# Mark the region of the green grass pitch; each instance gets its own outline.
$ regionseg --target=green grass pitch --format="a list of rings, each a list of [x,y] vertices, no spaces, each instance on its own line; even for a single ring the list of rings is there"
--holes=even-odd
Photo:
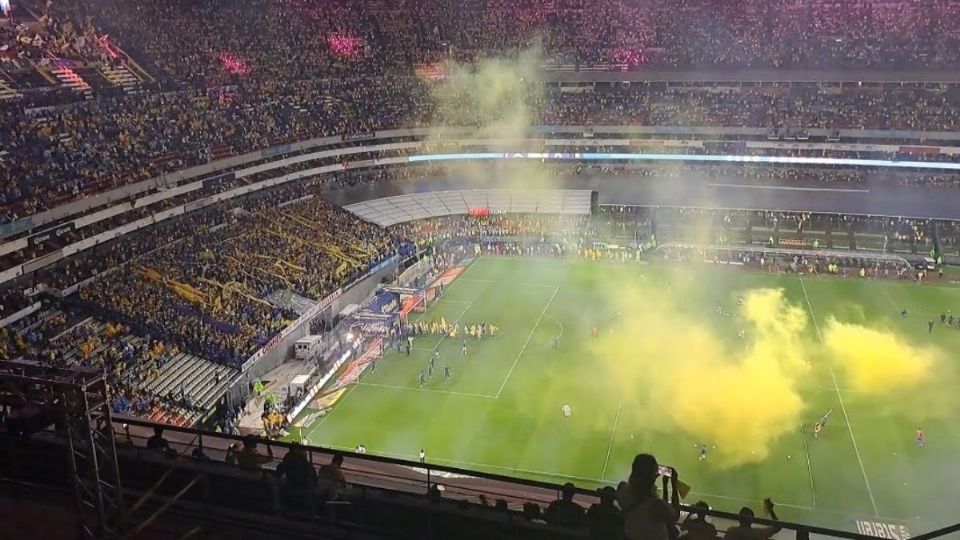
[[[675,279],[675,272],[659,265],[630,265],[538,259],[488,257],[477,260],[423,316],[465,323],[492,322],[502,329],[499,337],[469,341],[467,356],[461,356],[461,340],[426,336],[417,338],[410,357],[391,351],[349,391],[328,415],[304,430],[312,444],[348,450],[363,442],[369,453],[411,459],[424,447],[432,463],[555,482],[571,481],[588,488],[626,479],[633,455],[646,451],[678,469],[692,490],[686,502],[704,501],[731,512],[769,496],[777,502],[782,519],[857,531],[856,520],[903,525],[914,535],[957,521],[953,494],[960,482],[960,433],[953,410],[930,416],[924,405],[935,398],[926,387],[882,399],[861,400],[825,362],[816,360],[801,393],[809,405],[808,424],[829,408],[835,411],[819,440],[798,428],[777,440],[770,456],[764,462],[724,470],[698,458],[694,440],[682,433],[656,431],[640,416],[621,406],[622,400],[588,351],[592,321],[608,317],[610,308],[592,292],[600,281],[641,279]],[[949,351],[955,350],[960,330],[939,325],[928,335],[927,321],[948,308],[960,314],[960,288],[850,278],[777,276],[700,266],[683,270],[700,285],[684,303],[685,309],[702,310],[704,318],[735,341],[735,330],[711,312],[718,301],[728,302],[740,291],[763,287],[783,288],[790,303],[804,307],[812,318],[808,328],[813,340],[829,315],[846,321],[854,311],[869,324],[885,325],[916,344],[933,343]],[[417,375],[436,346],[441,352],[436,372],[423,388],[418,386]],[[916,449],[913,432],[920,424],[927,434],[927,447]],[[574,416],[564,419],[559,410],[564,403],[572,405]],[[453,378],[443,381],[442,365],[451,365]],[[911,315],[901,320],[899,309],[908,308]]]

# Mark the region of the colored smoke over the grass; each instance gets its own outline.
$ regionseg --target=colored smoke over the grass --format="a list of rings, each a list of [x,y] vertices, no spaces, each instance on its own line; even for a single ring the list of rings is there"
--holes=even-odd
[[[824,344],[829,355],[841,371],[846,385],[855,390],[871,394],[884,394],[918,385],[929,380],[933,372],[933,367],[939,358],[939,351],[931,347],[917,347],[908,343],[902,338],[889,331],[875,329],[856,324],[844,323],[830,318],[824,332]]]
[[[624,402],[658,429],[685,433],[699,443],[717,447],[712,452],[712,461],[725,468],[766,459],[776,438],[798,429],[805,406],[797,387],[800,377],[809,371],[809,360],[815,347],[806,334],[807,315],[800,307],[788,303],[780,289],[759,289],[748,292],[740,309],[741,322],[746,333],[743,343],[734,343],[702,318],[707,315],[684,313],[675,302],[675,296],[663,293],[660,289],[641,285],[618,291],[614,298],[617,309],[624,314],[620,327],[594,342],[595,354],[622,386],[622,395],[638,397],[634,403]]]
[[[765,460],[779,437],[797,432],[798,426],[825,412],[807,410],[803,386],[816,385],[819,375],[825,373],[829,362],[837,366],[842,385],[857,391],[856,398],[876,400],[876,415],[901,414],[896,408],[885,407],[893,394],[907,400],[930,381],[943,355],[934,347],[915,347],[893,331],[830,320],[824,328],[822,344],[808,328],[809,312],[786,298],[782,289],[756,289],[746,292],[734,318],[684,310],[678,299],[686,295],[641,281],[610,291],[611,303],[623,316],[617,327],[592,342],[594,357],[604,366],[624,400],[623,405],[652,429],[685,436],[697,443],[711,446],[711,465],[726,468]],[[948,399],[923,393],[919,398],[931,415],[951,410]],[[938,395],[950,390],[930,388]],[[744,338],[734,337],[737,330],[743,330]]]

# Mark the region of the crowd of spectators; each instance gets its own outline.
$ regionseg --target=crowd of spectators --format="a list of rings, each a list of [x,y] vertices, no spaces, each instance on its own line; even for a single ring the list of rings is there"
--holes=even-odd
[[[226,214],[224,221],[208,228],[190,231],[182,239],[167,243],[131,261],[126,269],[106,276],[80,291],[80,299],[93,309],[105,312],[142,332],[149,332],[176,343],[198,356],[237,366],[296,317],[295,313],[273,305],[264,298],[277,291],[287,291],[315,300],[357,277],[397,249],[393,237],[377,226],[359,219],[310,193],[278,207],[276,194],[252,200]]]
[[[27,111],[14,109],[0,117],[0,146],[7,151],[0,160],[0,221],[9,222],[89,194],[237,154],[319,136],[347,133],[364,133],[394,127],[415,127],[451,117],[431,104],[428,84],[413,77],[393,77],[385,79],[331,79],[281,84],[275,81],[237,87],[228,92],[191,90],[103,98],[59,107]],[[746,90],[681,92],[664,87],[636,85],[626,88],[615,86],[587,93],[546,92],[535,109],[535,122],[560,125],[623,124],[678,126],[741,126],[762,128],[773,125],[850,128],[950,130],[960,126],[957,89],[938,91],[919,88],[875,89],[871,98],[856,90],[837,94],[797,89],[785,94]],[[926,159],[946,159],[951,156],[937,155]],[[461,110],[475,110],[467,101]],[[457,120],[470,121],[461,114]]]
[[[0,358],[9,359],[19,357],[36,361],[46,366],[65,367],[79,366],[95,368],[103,373],[108,383],[111,407],[115,413],[137,415],[175,424],[187,424],[188,415],[199,412],[184,396],[171,392],[162,396],[151,391],[143,384],[158,377],[161,369],[177,352],[176,345],[156,339],[147,334],[139,336],[133,334],[130,328],[119,323],[98,321],[78,310],[47,302],[42,308],[8,326],[0,328]]]
[[[466,59],[508,53],[537,44],[548,58],[572,63],[678,67],[826,67],[843,66],[913,67],[918,61],[928,66],[949,67],[960,62],[960,10],[953,1],[861,0],[853,4],[819,0],[751,0],[728,2],[721,0],[627,0],[616,2],[593,0],[570,3],[536,0],[520,4],[499,0],[465,3],[448,0],[434,1],[329,3],[316,0],[198,1],[175,0],[133,5],[117,0],[74,6],[72,0],[61,9],[78,17],[90,15],[120,41],[121,46],[149,58],[168,77],[204,84],[223,84],[248,74],[264,78],[289,79],[308,78],[324,72],[367,73],[452,57]]]

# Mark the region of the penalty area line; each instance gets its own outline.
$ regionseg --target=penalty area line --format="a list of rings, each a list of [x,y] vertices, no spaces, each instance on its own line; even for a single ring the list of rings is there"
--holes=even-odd
[[[511,377],[514,370],[521,357],[526,350],[536,331],[559,290],[559,285],[555,285],[554,290],[535,323],[532,328],[520,350],[514,360],[512,365],[507,374],[496,395],[497,399],[501,395],[503,390]]]
[[[622,403],[619,403],[617,411],[613,425],[603,466],[601,476],[602,481],[605,477],[607,468],[615,436],[622,410]]]
[[[845,405],[841,391],[832,367],[828,365],[828,367],[841,410],[850,435],[852,444],[856,455],[872,507],[875,516],[879,517],[879,511],[864,465]],[[819,341],[823,344],[823,337],[818,324],[815,313],[813,309],[802,278],[798,278],[804,298]]]
[[[558,286],[558,284],[530,282],[519,282],[498,280],[494,280],[470,278],[464,278],[460,277],[455,282],[479,283],[521,286],[552,288]]]
[[[359,382],[355,385],[364,386],[402,391],[416,391],[449,395],[480,398],[491,399],[496,399],[496,396],[447,390],[441,390],[437,389],[384,384],[376,383],[371,383]]]

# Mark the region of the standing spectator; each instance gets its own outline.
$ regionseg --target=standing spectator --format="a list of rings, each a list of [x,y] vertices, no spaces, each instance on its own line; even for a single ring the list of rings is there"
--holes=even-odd
[[[615,505],[616,491],[611,487],[607,486],[598,490],[600,501],[589,508],[586,516],[591,540],[618,540],[623,538],[624,521],[622,511]]]
[[[147,440],[147,449],[153,450],[164,453],[169,453],[171,449],[167,440],[163,438],[163,429],[160,427],[154,427],[154,435]]]
[[[290,449],[276,469],[281,481],[281,497],[286,506],[293,508],[302,508],[312,506],[311,497],[317,485],[317,473],[308,459],[302,445],[294,444]]]
[[[552,502],[548,507],[544,515],[544,518],[548,524],[569,527],[583,527],[585,520],[585,512],[583,507],[573,501],[576,490],[574,484],[568,482],[563,485],[560,498]]]
[[[620,483],[617,489],[617,500],[624,515],[625,538],[629,540],[667,540],[670,536],[668,529],[674,526],[680,515],[679,506],[679,494],[677,490],[678,475],[676,469],[670,469],[671,473],[669,481],[672,492],[670,503],[667,503],[667,477],[663,479],[664,484],[663,499],[658,498],[656,492],[656,481],[660,473],[659,465],[654,457],[648,454],[638,454],[633,461],[631,474],[628,481]]]
[[[312,489],[317,484],[317,474],[312,465],[308,460],[303,446],[295,443],[290,449],[278,466],[276,470],[281,479],[282,485],[286,488],[293,491],[301,491]]]
[[[764,527],[752,527],[753,518],[755,517],[753,510],[747,507],[742,507],[739,513],[740,517],[739,524],[728,528],[724,538],[726,540],[764,540],[770,538],[781,530],[780,526]],[[764,508],[767,515],[774,520],[778,520],[777,516],[775,512],[773,502],[768,498],[764,500]]]

